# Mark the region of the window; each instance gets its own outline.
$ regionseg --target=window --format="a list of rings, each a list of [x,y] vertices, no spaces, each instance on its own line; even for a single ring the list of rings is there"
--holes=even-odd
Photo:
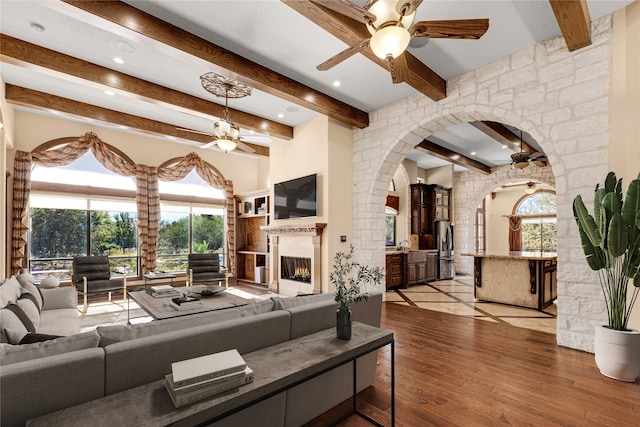
[[[224,234],[224,209],[218,208],[162,203],[161,208],[161,217],[159,233],[157,264],[157,269],[164,271],[185,271],[187,264],[186,253],[203,253],[218,252],[221,256],[221,263],[224,264],[225,247]]]
[[[397,214],[395,213],[393,209],[386,208],[386,215],[385,242],[386,246],[396,246],[396,218]]]
[[[128,276],[138,274],[137,261],[137,246],[136,207],[134,202],[79,197],[35,194],[30,197],[30,270],[38,281],[49,275],[53,275],[62,280],[70,280],[73,257],[79,255],[109,255],[113,271],[125,272]]]
[[[556,194],[548,192],[538,192],[521,200],[516,209],[516,214],[522,216],[522,251],[533,251],[556,252],[557,248],[556,209]]]
[[[73,256],[86,254],[109,256],[113,271],[124,271],[128,275],[139,275],[140,264],[138,250],[136,187],[135,178],[121,176],[107,169],[89,151],[81,157],[68,165],[57,167],[34,166],[31,176],[32,188],[30,199],[29,268],[38,281],[51,274],[62,280],[70,280]],[[186,270],[186,254],[193,252],[219,252],[224,260],[225,236],[225,191],[213,188],[201,179],[193,169],[183,180],[168,182],[159,181],[161,204],[161,218],[156,269],[165,271],[181,272]],[[194,199],[199,199],[198,203],[191,203]]]

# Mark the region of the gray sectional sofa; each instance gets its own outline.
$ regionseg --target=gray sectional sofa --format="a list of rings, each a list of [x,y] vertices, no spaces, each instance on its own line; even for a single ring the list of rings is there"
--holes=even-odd
[[[134,325],[100,327],[95,331],[73,335],[29,346],[48,346],[48,351],[40,351],[35,358],[18,360],[10,354],[24,349],[2,347],[3,356],[9,355],[9,364],[0,359],[0,384],[1,396],[0,423],[3,427],[23,425],[28,419],[161,379],[170,371],[172,362],[234,348],[242,354],[257,350],[335,326],[336,308],[332,293],[317,295],[286,298],[276,297],[244,306],[195,315]],[[216,426],[258,425],[263,426],[298,426],[310,420],[351,396],[351,365],[347,364],[218,422]],[[380,326],[382,294],[377,293],[352,307],[354,321]],[[377,355],[373,353],[358,361],[358,389],[363,389],[374,382]]]

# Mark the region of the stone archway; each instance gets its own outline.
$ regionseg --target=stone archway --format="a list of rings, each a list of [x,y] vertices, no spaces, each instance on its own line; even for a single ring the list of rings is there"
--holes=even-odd
[[[593,352],[592,325],[601,321],[605,314],[596,276],[587,271],[578,236],[573,230],[572,201],[577,194],[592,195],[593,185],[606,175],[608,167],[609,119],[609,86],[611,17],[603,17],[592,24],[593,44],[577,53],[568,53],[562,37],[557,37],[450,80],[447,85],[448,97],[436,103],[420,95],[412,96],[372,113],[369,128],[354,131],[354,244],[358,261],[372,265],[384,266],[384,202],[388,183],[396,169],[412,148],[429,135],[456,123],[484,120],[501,122],[526,131],[538,142],[548,157],[555,177],[558,219],[558,344]],[[468,191],[478,195],[467,204],[476,203],[494,183],[478,184],[474,181]],[[470,213],[456,219],[456,239],[462,238],[459,233],[470,228]]]

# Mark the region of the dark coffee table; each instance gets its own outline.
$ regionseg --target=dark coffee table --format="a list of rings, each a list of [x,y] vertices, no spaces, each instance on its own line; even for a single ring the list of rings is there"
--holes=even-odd
[[[254,301],[230,293],[225,289],[224,291],[215,293],[214,295],[206,297],[201,297],[202,304],[187,309],[177,310],[169,305],[171,301],[172,297],[154,297],[145,291],[136,291],[128,293],[128,298],[134,301],[155,320],[166,319],[194,314],[246,305]],[[182,287],[174,288],[182,293],[198,294],[205,289],[213,289],[220,290],[219,287],[202,285]],[[128,323],[130,323],[129,314],[129,302],[128,305]]]

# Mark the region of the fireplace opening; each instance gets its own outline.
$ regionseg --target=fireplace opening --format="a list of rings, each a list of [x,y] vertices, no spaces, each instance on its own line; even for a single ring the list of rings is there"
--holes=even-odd
[[[311,274],[311,258],[306,258],[282,256],[281,259],[281,278],[284,279],[306,283],[312,283]]]

